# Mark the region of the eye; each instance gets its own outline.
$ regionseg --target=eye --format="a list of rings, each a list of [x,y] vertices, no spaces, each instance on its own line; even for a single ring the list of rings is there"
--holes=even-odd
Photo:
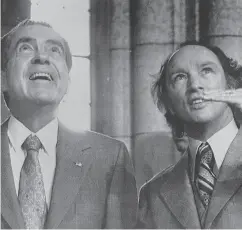
[[[52,53],[56,53],[61,54],[62,53],[62,49],[60,47],[56,46],[52,46],[50,49]]]
[[[184,80],[187,78],[187,74],[183,73],[176,73],[178,74],[174,74],[172,78],[174,82],[176,82]]]
[[[21,44],[20,43],[19,49],[18,47],[19,52],[27,53],[33,51],[33,47],[29,44],[25,43]]]
[[[202,73],[207,74],[211,73],[212,71],[213,73],[213,69],[210,67],[205,67],[202,69]]]

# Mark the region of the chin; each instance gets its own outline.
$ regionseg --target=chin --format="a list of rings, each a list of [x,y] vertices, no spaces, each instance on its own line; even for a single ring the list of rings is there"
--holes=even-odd
[[[56,94],[53,92],[45,92],[41,91],[43,92],[35,92],[30,95],[31,99],[31,101],[33,101],[37,104],[47,104],[51,103],[49,104],[55,103],[56,100],[57,102]]]
[[[192,119],[193,122],[191,123],[202,124],[210,123],[212,120],[211,118],[203,117],[197,117]]]
[[[56,100],[52,99],[54,98],[42,97],[37,97],[39,98],[34,98],[34,100],[32,100],[35,104],[44,106],[54,104],[56,104]]]
[[[194,112],[188,116],[193,123],[207,123],[213,120],[214,116],[214,115],[215,114],[211,113],[211,109],[210,111],[206,110],[202,111],[198,111]]]

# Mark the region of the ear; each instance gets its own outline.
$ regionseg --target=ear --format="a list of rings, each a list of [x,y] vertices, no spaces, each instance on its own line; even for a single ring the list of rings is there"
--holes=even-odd
[[[6,71],[3,71],[2,69],[1,74],[1,92],[6,92],[8,89],[7,79],[7,75]]]

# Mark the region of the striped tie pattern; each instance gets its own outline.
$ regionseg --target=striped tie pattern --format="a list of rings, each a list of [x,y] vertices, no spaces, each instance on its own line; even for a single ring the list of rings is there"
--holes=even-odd
[[[210,201],[211,196],[213,192],[214,187],[216,180],[216,176],[213,172],[214,167],[216,167],[216,165],[214,155],[212,150],[208,143],[207,142],[201,144],[198,149],[196,158],[195,175],[195,183],[199,193],[200,197],[201,200],[204,206],[207,207]]]
[[[47,208],[43,179],[41,171],[41,168],[38,157],[39,150],[42,145],[40,141],[37,136],[30,135],[24,142],[22,147],[26,150],[27,154],[23,165],[20,173],[19,190],[18,197],[20,206],[22,210],[23,218],[24,216],[25,225],[27,229],[43,229],[44,225]]]

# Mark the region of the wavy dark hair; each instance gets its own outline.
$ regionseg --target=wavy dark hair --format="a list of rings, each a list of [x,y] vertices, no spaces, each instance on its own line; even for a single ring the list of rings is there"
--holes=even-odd
[[[184,123],[174,114],[169,111],[168,100],[166,92],[166,75],[170,60],[176,51],[169,56],[161,67],[159,72],[155,75],[154,75],[156,79],[151,89],[151,93],[155,103],[160,111],[165,113],[165,117],[169,126],[171,127],[173,132],[175,136],[180,137],[184,136]],[[205,44],[201,42],[193,41],[189,41],[191,42],[186,42],[181,44],[177,50],[185,46],[192,45],[202,46],[208,49],[214,53],[217,57],[220,62],[222,67],[224,71],[227,82],[229,88],[233,89],[242,88],[242,67],[237,61],[233,59],[228,57],[220,48],[216,46],[212,46]],[[235,108],[231,106],[233,113],[238,113]]]
[[[25,27],[35,25],[39,25],[53,29],[51,25],[45,22],[39,21],[34,21],[29,19],[25,19],[18,24],[7,33],[1,37],[1,70],[5,72],[7,69],[7,65],[10,58],[9,55],[9,50],[13,39],[17,32]],[[67,41],[63,38],[62,37],[64,46],[67,66],[70,72],[70,70],[72,66],[72,57],[70,49]],[[3,94],[6,105],[8,105],[8,94],[5,92],[3,92]]]

